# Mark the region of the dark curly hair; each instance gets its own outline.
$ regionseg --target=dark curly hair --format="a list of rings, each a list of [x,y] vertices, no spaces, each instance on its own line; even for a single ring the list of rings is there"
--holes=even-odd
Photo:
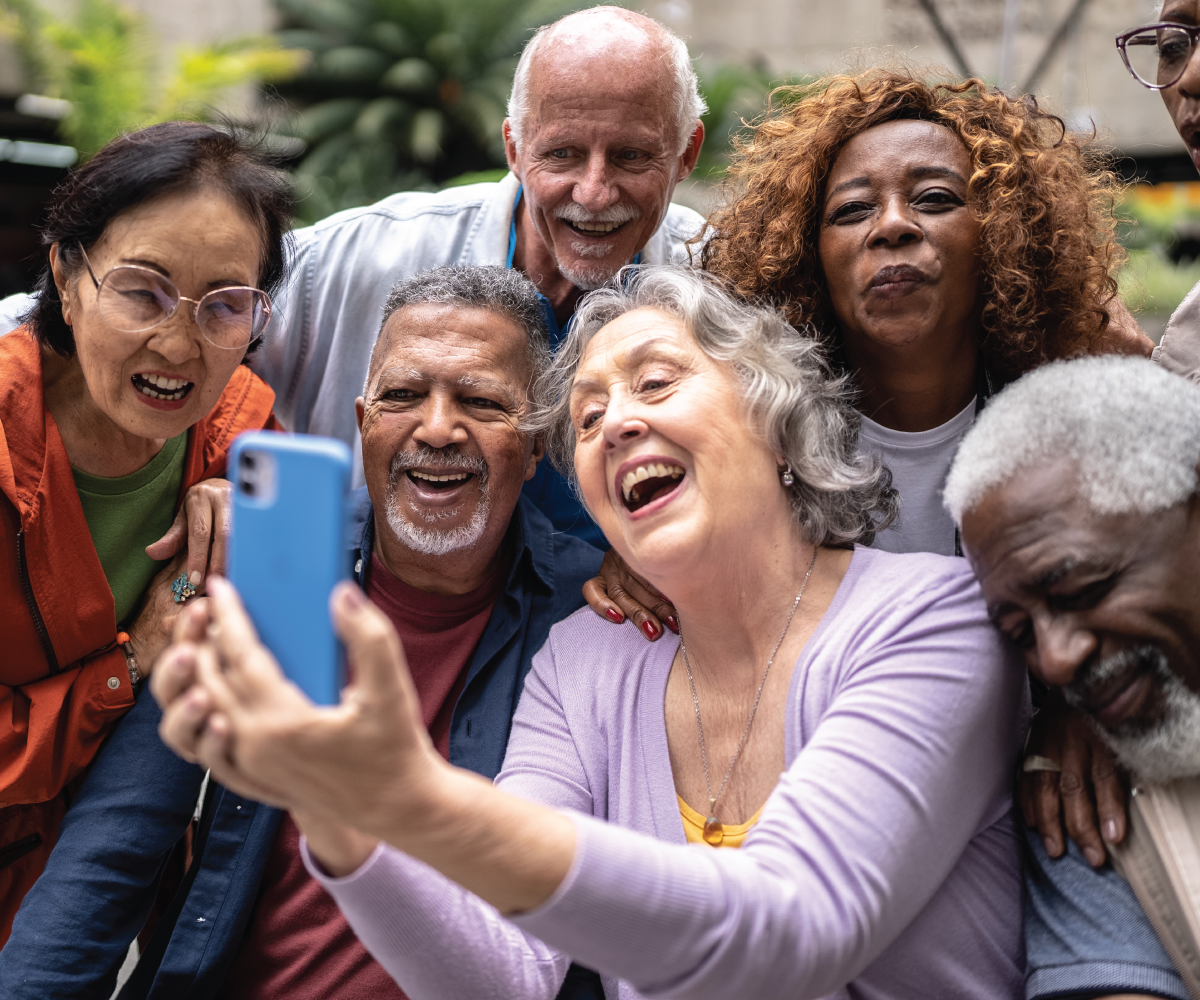
[[[710,218],[711,236],[702,252],[703,266],[727,279],[740,294],[777,305],[797,327],[807,324],[836,347],[839,335],[817,249],[826,182],[838,155],[848,141],[873,126],[896,120],[916,119],[944,125],[959,137],[972,159],[967,202],[981,222],[982,324],[981,352],[990,369],[1005,382],[1046,361],[1085,352],[1109,326],[1108,305],[1118,290],[1113,274],[1125,255],[1115,237],[1114,203],[1121,186],[1100,155],[1068,132],[1060,118],[1039,109],[1033,97],[1015,99],[975,78],[958,83],[928,83],[898,70],[875,69],[854,77],[836,76],[799,88],[780,88],[772,93],[766,113],[746,139],[737,142],[729,182],[741,195]]]
[[[80,246],[89,249],[100,239],[110,222],[122,212],[168,193],[191,190],[209,185],[227,194],[259,228],[263,246],[257,286],[272,295],[282,284],[287,274],[287,244],[296,200],[288,175],[276,168],[263,138],[227,127],[173,120],[114,138],[84,165],[72,172],[54,192],[42,234],[44,262],[34,306],[24,318],[37,342],[65,357],[74,356],[74,335],[62,316],[62,306],[49,261],[49,248],[56,244],[62,267],[69,278],[84,268]]]

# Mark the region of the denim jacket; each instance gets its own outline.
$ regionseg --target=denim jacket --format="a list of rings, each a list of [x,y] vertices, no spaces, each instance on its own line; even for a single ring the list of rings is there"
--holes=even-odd
[[[145,688],[104,746],[64,820],[47,868],[18,911],[12,937],[0,955],[0,995],[8,1000],[110,997],[124,955],[149,913],[167,857],[191,821],[203,777],[202,769],[179,758],[158,738],[159,709]],[[211,784],[205,797],[192,866],[120,996],[121,1000],[207,1000],[215,997],[237,953],[283,813]],[[493,779],[503,763],[511,720],[534,654],[544,643],[551,626],[582,606],[581,586],[600,569],[601,552],[576,538],[554,532],[548,520],[522,496],[504,542],[515,554],[511,571],[470,663],[467,682],[451,716],[450,761]],[[358,583],[363,584],[372,549],[374,528],[371,502],[364,487],[354,493],[350,548]],[[560,997],[600,997],[598,977],[574,968]]]

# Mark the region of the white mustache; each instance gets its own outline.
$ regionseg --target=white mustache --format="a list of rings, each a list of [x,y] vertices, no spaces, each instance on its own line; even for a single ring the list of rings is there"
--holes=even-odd
[[[621,224],[641,218],[641,212],[634,206],[618,204],[605,209],[597,213],[591,213],[577,202],[571,201],[555,207],[553,211],[553,217],[575,223],[606,223]]]

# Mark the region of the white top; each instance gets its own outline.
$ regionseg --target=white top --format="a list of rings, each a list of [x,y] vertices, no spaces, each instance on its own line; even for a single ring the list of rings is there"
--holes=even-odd
[[[893,525],[876,536],[873,547],[896,553],[915,552],[932,552],[944,555],[955,555],[955,524],[943,505],[943,492],[950,467],[961,441],[974,422],[976,403],[974,398],[961,412],[940,426],[921,432],[905,432],[887,428],[863,416],[860,434],[860,449],[878,456],[892,472],[894,485],[900,496],[900,516]]]

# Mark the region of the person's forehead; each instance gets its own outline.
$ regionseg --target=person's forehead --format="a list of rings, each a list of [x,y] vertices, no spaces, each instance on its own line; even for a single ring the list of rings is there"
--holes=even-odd
[[[651,307],[644,307],[626,313],[602,327],[592,338],[585,348],[578,371],[577,379],[639,364],[646,357],[665,352],[691,355],[696,349],[695,340],[683,320],[662,310]]]
[[[947,167],[963,175],[965,180],[969,175],[970,156],[965,146],[951,130],[939,124],[915,120],[902,120],[877,125],[852,138],[841,150],[830,173],[829,184],[830,189],[852,174],[882,169],[890,173],[905,174],[923,167]]]
[[[1104,558],[1113,540],[1110,528],[1083,498],[1073,462],[1057,460],[1017,471],[1009,481],[987,491],[977,505],[963,517],[962,540],[964,548],[982,581],[998,576],[1020,587],[1037,587],[1052,584],[1051,576],[1060,569]]]
[[[1167,0],[1160,15],[1160,20],[1191,24],[1200,24],[1200,0]]]
[[[644,34],[636,33],[623,39],[609,36],[553,39],[540,49],[530,67],[528,99],[530,110],[542,126],[549,125],[566,110],[577,109],[582,116],[602,114],[609,109],[643,118],[660,118],[672,114],[675,84],[672,66],[660,44],[652,44]]]
[[[492,373],[525,371],[529,364],[525,331],[512,318],[491,309],[458,303],[421,303],[403,306],[390,316],[384,330],[386,340],[378,367],[395,370],[416,359],[420,360],[422,370],[432,375],[441,372],[458,378],[476,368]]]

